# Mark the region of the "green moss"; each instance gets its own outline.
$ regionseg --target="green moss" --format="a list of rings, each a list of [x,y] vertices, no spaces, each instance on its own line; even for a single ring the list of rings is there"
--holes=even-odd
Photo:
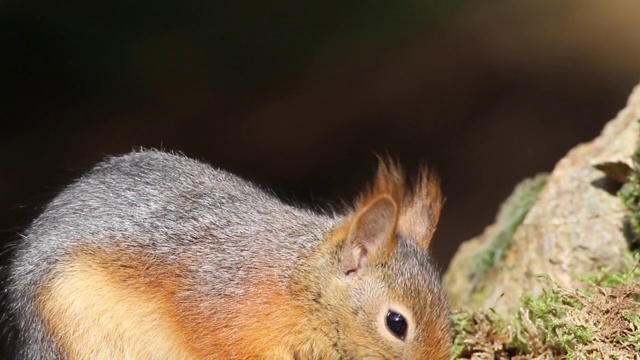
[[[501,206],[500,210],[496,219],[496,224],[497,228],[493,236],[488,240],[486,245],[476,256],[472,261],[469,267],[469,276],[475,282],[487,271],[493,267],[502,259],[511,239],[518,227],[523,221],[526,215],[535,202],[538,195],[545,185],[549,176],[546,172],[529,179],[526,179],[517,185],[512,194],[505,201]]]
[[[632,284],[636,282],[640,281],[640,252],[635,251],[624,250],[620,252],[623,259],[622,269],[613,273],[604,267],[599,267],[595,273],[580,277],[580,280],[591,283],[598,286],[609,287],[615,287]]]
[[[454,334],[458,334],[454,339],[452,350],[451,359],[459,359],[463,353],[465,349],[465,345],[464,336],[461,336],[461,334],[465,334],[472,333],[473,329],[471,325],[471,315],[468,313],[457,313],[453,315],[452,322],[453,330]]]
[[[625,227],[628,231],[632,248],[640,248],[640,149],[637,149],[632,156],[633,165],[633,169],[627,181],[618,192],[618,195],[629,212],[625,217],[624,222]]]
[[[523,307],[528,310],[525,313],[528,317],[527,321],[531,321],[538,328],[544,330],[545,337],[544,341],[548,343],[555,348],[555,353],[571,357],[577,345],[586,343],[593,338],[594,328],[580,324],[573,324],[567,320],[569,314],[575,310],[581,310],[585,306],[584,299],[577,299],[578,294],[569,293],[558,287],[556,283],[546,278],[550,285],[543,290],[543,294],[537,298],[528,294],[523,297]],[[516,318],[516,326],[522,326],[523,321],[522,315]]]
[[[635,330],[633,333],[616,337],[616,341],[623,343],[635,344],[634,348],[636,351],[640,351],[640,312],[623,312],[621,315],[624,319],[631,323]]]
[[[627,251],[624,255],[624,270],[612,272],[602,268],[592,275],[583,278],[586,289],[580,290],[562,289],[546,275],[539,276],[544,283],[542,294],[538,296],[526,294],[522,297],[520,311],[509,318],[501,317],[490,309],[457,313],[454,317],[454,332],[456,336],[452,359],[486,358],[499,359],[517,358],[524,359],[554,358],[559,359],[627,359],[640,349],[640,253]]]

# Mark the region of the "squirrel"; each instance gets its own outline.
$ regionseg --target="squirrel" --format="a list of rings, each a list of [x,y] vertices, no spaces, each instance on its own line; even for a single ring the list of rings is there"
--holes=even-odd
[[[229,173],[183,155],[157,150],[144,149],[105,159],[53,199],[23,235],[8,266],[7,304],[16,332],[17,359],[39,360],[186,359],[449,359],[451,346],[450,312],[428,248],[437,223],[443,201],[437,177],[424,168],[416,180],[409,182],[397,162],[381,159],[373,182],[344,213],[320,213],[281,202],[274,194]]]

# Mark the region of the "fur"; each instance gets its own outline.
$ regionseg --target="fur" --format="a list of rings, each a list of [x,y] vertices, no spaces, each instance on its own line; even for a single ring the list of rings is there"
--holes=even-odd
[[[346,214],[322,214],[283,204],[273,194],[228,173],[180,155],[146,150],[107,159],[66,189],[48,205],[23,236],[9,269],[8,306],[18,332],[18,359],[41,360],[68,359],[223,359],[284,359],[415,358],[444,359],[449,350],[448,309],[427,249],[438,219],[442,199],[436,179],[424,170],[414,186],[407,186],[402,170],[395,163],[381,161],[374,183]],[[415,336],[404,345],[385,338],[377,316],[387,303],[397,303],[410,310]],[[351,273],[340,270],[351,263]]]

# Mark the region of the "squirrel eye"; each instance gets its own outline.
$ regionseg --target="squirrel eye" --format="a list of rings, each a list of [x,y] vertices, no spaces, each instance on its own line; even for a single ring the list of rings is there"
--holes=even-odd
[[[400,314],[393,311],[389,310],[386,316],[386,325],[388,329],[394,336],[403,341],[405,340],[406,335],[408,326],[406,321],[404,317]]]

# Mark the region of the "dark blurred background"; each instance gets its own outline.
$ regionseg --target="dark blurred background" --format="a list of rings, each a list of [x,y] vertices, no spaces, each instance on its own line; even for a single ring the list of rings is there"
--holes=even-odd
[[[376,154],[390,154],[412,168],[425,161],[440,172],[447,200],[433,250],[444,268],[460,242],[481,232],[493,219],[498,206],[520,179],[551,168],[570,148],[597,135],[606,121],[624,106],[628,94],[640,78],[640,2],[588,0],[544,1],[397,0],[247,1],[86,1],[5,0],[0,3],[0,241],[12,240],[59,190],[106,155],[123,153],[140,146],[178,150],[275,189],[283,198],[311,206],[349,201],[374,172]]]

